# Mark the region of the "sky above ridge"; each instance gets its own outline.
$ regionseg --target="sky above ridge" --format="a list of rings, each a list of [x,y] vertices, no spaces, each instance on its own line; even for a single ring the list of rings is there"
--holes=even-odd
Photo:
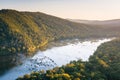
[[[64,18],[76,19],[80,19],[97,20],[101,20],[116,19],[120,19],[120,0],[0,0],[0,9],[13,9],[21,11],[29,11],[36,12],[36,11],[45,13],[59,17]]]

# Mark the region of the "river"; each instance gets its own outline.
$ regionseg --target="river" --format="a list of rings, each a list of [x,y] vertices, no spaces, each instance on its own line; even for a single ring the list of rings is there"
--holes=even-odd
[[[70,43],[66,45],[57,47],[54,47],[50,49],[48,49],[44,51],[38,51],[34,56],[30,58],[25,60],[23,64],[16,67],[15,67],[7,72],[7,73],[2,76],[0,76],[0,80],[14,80],[18,77],[31,72],[32,71],[38,71],[43,69],[45,70],[50,69],[57,66],[61,66],[66,64],[73,60],[83,59],[81,60],[86,61],[88,60],[90,55],[94,55],[93,54],[96,50],[99,45],[103,43],[112,40],[110,39],[104,39],[102,40],[98,40],[94,42],[88,41],[80,42]]]

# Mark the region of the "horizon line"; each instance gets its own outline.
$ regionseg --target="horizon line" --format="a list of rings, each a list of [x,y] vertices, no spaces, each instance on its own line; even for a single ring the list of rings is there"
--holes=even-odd
[[[95,21],[105,21],[116,20],[120,20],[120,18],[116,18],[106,19],[89,19],[77,18],[66,18],[68,17],[65,18],[51,14],[45,12],[39,11],[26,10],[21,10],[9,8],[10,9],[6,8],[2,8],[4,9],[0,9],[0,11],[3,10],[14,10],[20,12],[37,12],[41,13],[52,16],[57,17],[63,19],[70,20],[68,19],[75,20],[82,20]]]

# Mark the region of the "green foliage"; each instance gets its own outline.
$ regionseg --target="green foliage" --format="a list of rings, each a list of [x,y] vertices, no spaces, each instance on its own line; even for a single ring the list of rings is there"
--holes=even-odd
[[[101,67],[103,67],[103,68],[102,70],[99,66],[98,70],[99,68],[101,72],[104,73],[104,74],[107,78],[109,80],[120,80],[120,75],[119,77],[120,73],[120,68],[117,67],[120,67],[120,39],[115,39],[115,40],[105,43],[98,47],[97,51],[94,53],[94,56],[100,58],[98,59],[102,60],[100,64],[99,62],[100,65],[102,63]],[[90,58],[91,62],[95,59],[93,59],[91,58],[93,57]]]

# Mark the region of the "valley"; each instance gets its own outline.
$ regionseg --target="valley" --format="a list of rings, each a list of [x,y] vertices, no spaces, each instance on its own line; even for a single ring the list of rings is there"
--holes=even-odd
[[[77,78],[84,80],[92,79],[96,80],[97,76],[102,77],[99,79],[106,80],[114,80],[119,80],[119,70],[116,66],[114,69],[110,67],[112,66],[113,68],[111,56],[110,58],[109,54],[113,56],[112,52],[117,54],[119,58],[119,52],[118,54],[119,48],[120,26],[119,22],[120,23],[119,19],[115,20],[103,21],[84,21],[78,20],[78,21],[63,19],[58,17],[43,13],[39,12],[34,12],[20,11],[8,9],[4,9],[0,10],[0,65],[1,63],[0,70],[1,80],[8,80],[6,79],[12,80],[17,78],[19,79],[17,80],[26,80],[26,79],[30,80],[33,78],[33,74],[37,77],[36,73],[32,72],[34,73],[30,75],[28,74],[32,71],[46,70],[49,72],[47,73],[36,72],[39,74],[40,78],[41,79],[46,78],[44,79],[49,80],[51,79],[56,80],[56,77],[64,78],[66,74],[69,78],[62,80],[69,80]],[[78,66],[84,65],[85,69],[81,68],[84,72],[83,74],[82,71],[78,70],[79,74],[75,73],[77,75],[75,75],[71,72],[67,71],[61,70],[64,72],[61,72],[57,71],[55,67],[58,66],[57,70],[58,69],[65,69],[65,67],[70,67],[71,70],[71,66],[72,64],[72,69],[76,68]],[[111,66],[106,70],[118,69],[118,72],[110,72],[110,74],[107,73],[103,74],[103,73],[108,65]],[[99,66],[103,66],[102,67],[103,71],[99,71]],[[55,73],[48,69],[55,69]],[[118,63],[114,64],[119,66],[119,62],[116,62]],[[104,55],[104,53],[109,53],[105,56]],[[95,65],[99,65],[95,67],[91,67]],[[101,57],[101,56],[106,57],[106,59]],[[114,56],[113,59],[116,59],[116,56]],[[19,76],[23,76],[22,78],[18,78],[19,77]],[[89,71],[90,68],[93,71]],[[77,72],[75,69],[73,72]],[[100,73],[100,76],[96,74]],[[88,76],[85,79],[84,76]],[[107,78],[110,76],[110,79]],[[50,75],[49,71],[51,71]],[[114,74],[114,73],[118,75],[114,75]],[[26,76],[22,75],[26,74]],[[35,80],[39,78],[35,78]],[[110,59],[110,62],[106,62],[109,61]],[[106,43],[103,42],[108,42]],[[111,52],[108,51],[110,50]],[[55,77],[52,76],[57,76]]]

